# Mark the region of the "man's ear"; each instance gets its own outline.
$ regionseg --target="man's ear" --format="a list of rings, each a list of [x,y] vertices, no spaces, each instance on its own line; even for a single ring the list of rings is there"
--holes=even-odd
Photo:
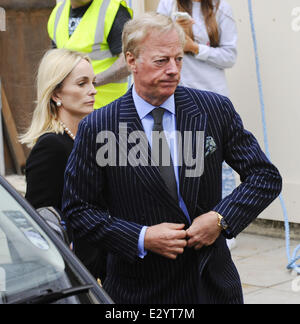
[[[136,73],[136,59],[134,55],[130,52],[127,52],[126,55],[126,61],[128,66],[132,72],[132,73]]]

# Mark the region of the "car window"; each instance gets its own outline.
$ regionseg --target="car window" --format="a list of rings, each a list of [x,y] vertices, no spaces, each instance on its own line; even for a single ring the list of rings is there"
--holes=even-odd
[[[29,296],[36,295],[51,288],[53,291],[71,287],[68,277],[65,272],[66,268],[65,262],[57,249],[45,233],[33,220],[28,214],[8,192],[0,185],[0,303],[9,303]]]

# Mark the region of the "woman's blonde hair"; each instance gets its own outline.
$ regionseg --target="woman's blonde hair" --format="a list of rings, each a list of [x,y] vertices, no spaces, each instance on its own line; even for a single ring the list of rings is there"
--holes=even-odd
[[[39,67],[37,79],[37,98],[36,107],[33,114],[32,122],[26,133],[20,136],[20,142],[31,148],[35,145],[39,137],[46,133],[59,133],[63,134],[64,130],[58,120],[58,109],[55,102],[52,99],[53,94],[60,89],[64,81],[82,59],[84,59],[91,63],[89,57],[85,54],[63,49],[54,49],[47,52],[44,56]]]

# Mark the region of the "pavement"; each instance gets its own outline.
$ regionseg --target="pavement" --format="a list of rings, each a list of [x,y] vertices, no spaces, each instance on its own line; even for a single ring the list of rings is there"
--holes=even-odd
[[[237,246],[232,251],[233,259],[240,274],[244,293],[245,304],[300,304],[300,278],[297,274],[286,269],[288,262],[285,239],[273,238],[266,236],[241,233],[237,239]],[[291,254],[300,243],[295,241],[291,241]]]
[[[238,236],[236,241],[237,245],[231,252],[234,261],[240,274],[243,287],[244,296],[246,304],[300,304],[300,278],[297,274],[286,269],[288,262],[285,240],[280,238],[273,238],[267,235],[262,235],[243,233]],[[9,176],[5,178],[24,196],[26,189],[24,177],[20,176]],[[300,241],[290,241],[291,250],[291,254],[300,243]]]

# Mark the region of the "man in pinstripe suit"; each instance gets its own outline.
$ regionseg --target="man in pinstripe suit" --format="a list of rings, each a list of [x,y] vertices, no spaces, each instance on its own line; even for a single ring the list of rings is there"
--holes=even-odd
[[[242,122],[228,98],[212,93],[179,87],[185,35],[182,30],[168,18],[154,14],[147,14],[128,23],[125,27],[123,37],[124,54],[134,77],[134,85],[125,96],[87,117],[80,125],[66,172],[64,200],[64,212],[77,237],[85,237],[99,247],[105,247],[109,252],[107,268],[108,273],[104,286],[116,303],[151,304],[242,303],[243,299],[240,280],[224,238],[236,237],[280,194],[282,182],[279,172],[268,160],[253,135],[244,129]],[[159,164],[153,164],[152,152],[154,141],[152,130],[176,131],[179,137],[185,138],[186,134],[192,134],[187,140],[168,142],[167,148],[171,163],[164,168]],[[222,200],[222,164],[224,160],[240,174],[242,183],[231,195]],[[179,163],[178,152],[191,152],[196,164],[202,161],[199,173],[189,173],[192,168],[185,158]],[[147,147],[143,149],[131,138],[134,132],[141,135],[139,143],[146,139]],[[140,163],[130,163],[130,157],[135,156]],[[198,142],[196,134],[203,135]],[[104,142],[103,134],[109,135]]]

